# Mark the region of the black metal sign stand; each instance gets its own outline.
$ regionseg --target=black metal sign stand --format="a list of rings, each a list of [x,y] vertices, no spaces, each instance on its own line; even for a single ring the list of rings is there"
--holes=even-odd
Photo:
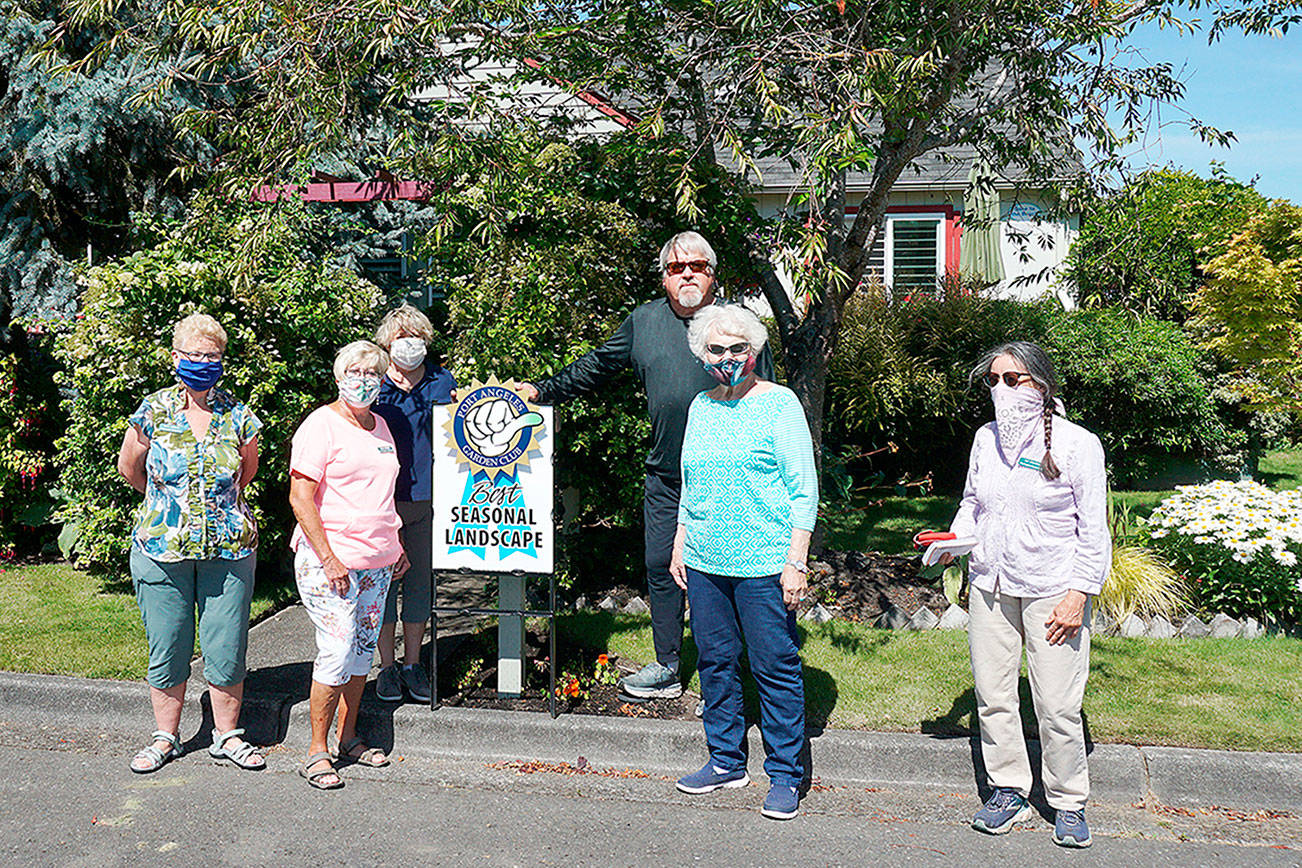
[[[549,608],[544,610],[438,606],[437,601],[438,571],[434,570],[432,578],[431,611],[430,615],[432,635],[431,656],[431,709],[440,708],[438,693],[438,618],[440,614],[455,616],[515,616],[525,618],[548,618],[549,654],[549,677],[548,698],[550,715],[554,720],[558,715],[556,704],[556,582],[554,573],[549,573]],[[493,577],[494,573],[482,573],[463,568],[457,572],[463,575],[482,575]],[[527,575],[522,571],[517,570],[510,573],[519,576]]]

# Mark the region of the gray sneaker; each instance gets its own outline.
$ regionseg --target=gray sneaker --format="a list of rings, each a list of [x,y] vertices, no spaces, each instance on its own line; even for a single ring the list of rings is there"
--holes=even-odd
[[[394,663],[387,667],[382,668],[377,676],[375,690],[378,698],[385,701],[397,702],[403,700],[402,681],[398,664]]]
[[[419,664],[403,665],[401,672],[402,685],[414,701],[429,702],[431,698],[430,691],[430,685],[427,675]]]
[[[639,672],[625,677],[620,681],[620,688],[631,697],[640,698],[675,698],[682,694],[682,685],[679,680],[677,667],[667,667],[657,662],[652,662],[643,667]]]

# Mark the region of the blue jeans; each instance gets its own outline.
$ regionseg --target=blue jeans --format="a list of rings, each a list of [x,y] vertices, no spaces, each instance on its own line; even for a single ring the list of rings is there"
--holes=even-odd
[[[687,568],[692,633],[698,652],[698,669],[704,703],[703,722],[712,765],[722,770],[744,769],[746,732],[740,666],[743,633],[748,651],[751,671],[758,688],[761,716],[761,730],[768,753],[763,767],[772,784],[800,787],[805,771],[800,757],[805,735],[805,711],[803,681],[794,614],[784,607],[779,576],[737,578],[713,575]]]

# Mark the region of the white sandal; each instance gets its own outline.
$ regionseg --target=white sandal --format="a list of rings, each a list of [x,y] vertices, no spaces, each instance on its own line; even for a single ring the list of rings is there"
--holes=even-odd
[[[252,744],[244,740],[240,748],[230,749],[225,747],[226,741],[243,736],[246,731],[242,728],[236,728],[224,733],[213,729],[213,743],[208,749],[209,754],[216,763],[222,764],[229,762],[242,769],[249,770],[263,770],[266,766],[265,759]],[[258,761],[252,762],[255,757]]]
[[[170,733],[159,730],[152,733],[152,741],[165,741],[169,743],[169,747],[166,752],[159,750],[152,742],[136,753],[131,762],[130,767],[131,771],[138,774],[147,774],[158,770],[172,760],[183,755],[184,751],[177,734]],[[148,760],[148,765],[144,767],[138,767],[135,762],[141,759]]]

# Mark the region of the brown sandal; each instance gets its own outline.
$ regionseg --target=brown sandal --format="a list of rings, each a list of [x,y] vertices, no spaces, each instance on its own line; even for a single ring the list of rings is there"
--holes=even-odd
[[[374,768],[381,768],[389,765],[390,761],[381,749],[367,747],[364,741],[359,737],[355,737],[340,745],[339,758],[342,760],[346,758],[357,764]],[[359,755],[352,752],[362,747],[362,751]]]
[[[333,764],[333,757],[327,750],[309,755],[298,770],[299,775],[307,780],[310,786],[317,789],[326,790],[338,789],[344,787],[344,781],[339,776]],[[310,768],[322,761],[326,761],[329,765],[327,769],[311,772]],[[321,779],[328,776],[334,776],[336,780],[332,783],[322,783]]]

